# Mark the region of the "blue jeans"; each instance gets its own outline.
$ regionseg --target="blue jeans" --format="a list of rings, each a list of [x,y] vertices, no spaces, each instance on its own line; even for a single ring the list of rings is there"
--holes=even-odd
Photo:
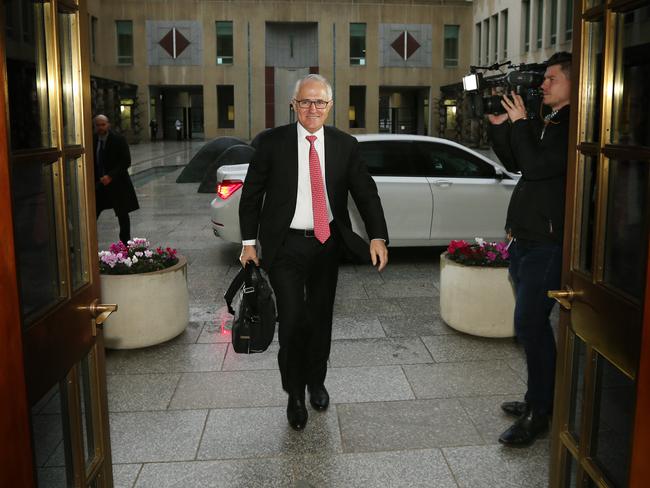
[[[551,414],[553,405],[556,353],[556,345],[549,317],[555,301],[547,296],[547,290],[559,289],[561,281],[562,247],[557,244],[535,242],[517,239],[509,247],[510,257],[509,272],[515,287],[515,303],[514,322],[517,339],[524,346],[528,372],[527,391],[525,399],[536,413]]]

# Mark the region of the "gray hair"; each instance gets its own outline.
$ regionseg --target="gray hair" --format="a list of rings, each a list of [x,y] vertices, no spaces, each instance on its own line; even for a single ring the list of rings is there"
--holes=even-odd
[[[102,114],[97,114],[93,119],[93,121],[98,120],[102,120],[108,123],[110,122],[109,118],[106,115]]]
[[[322,76],[318,74],[308,74],[296,82],[292,98],[296,99],[301,88],[304,83],[311,82],[317,82],[322,84],[325,88],[328,101],[332,100],[333,94],[332,88],[330,84],[327,79]]]

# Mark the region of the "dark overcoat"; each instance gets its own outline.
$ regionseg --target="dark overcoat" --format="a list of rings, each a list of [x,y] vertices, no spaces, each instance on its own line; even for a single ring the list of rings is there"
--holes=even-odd
[[[112,178],[111,183],[105,186],[99,181],[101,175],[95,174],[97,211],[113,208],[116,215],[130,212],[139,209],[139,203],[132,182],[128,173],[128,169],[131,165],[131,158],[128,144],[123,136],[112,131],[109,131],[104,147],[103,158],[104,173]],[[95,133],[93,140],[93,155],[97,158],[98,137]]]

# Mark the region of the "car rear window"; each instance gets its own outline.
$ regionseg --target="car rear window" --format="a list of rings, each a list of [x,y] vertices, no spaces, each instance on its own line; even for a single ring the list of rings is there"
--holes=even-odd
[[[360,157],[365,163],[371,175],[380,176],[384,175],[389,176],[409,176],[413,175],[414,144],[410,141],[368,141],[359,143],[360,149]]]
[[[419,142],[417,144],[418,154],[416,166],[417,173],[421,175],[444,177],[477,178],[494,178],[496,174],[494,167],[470,153],[456,147],[437,143]]]

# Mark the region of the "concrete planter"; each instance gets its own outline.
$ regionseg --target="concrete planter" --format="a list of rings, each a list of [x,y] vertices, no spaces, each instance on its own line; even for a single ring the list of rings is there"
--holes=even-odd
[[[189,297],[187,283],[187,260],[179,255],[179,262],[172,267],[156,272],[127,275],[101,275],[101,302],[118,304],[118,311],[110,315],[104,326],[105,347],[113,349],[128,349],[144,347],[161,343],[175,337],[184,331],[189,321]]]
[[[513,316],[514,312],[514,292],[508,274],[508,268],[496,268],[461,265],[447,258],[447,253],[443,253],[440,257],[440,310],[442,319],[451,327],[459,331],[469,334],[486,337],[510,337],[514,336]]]

